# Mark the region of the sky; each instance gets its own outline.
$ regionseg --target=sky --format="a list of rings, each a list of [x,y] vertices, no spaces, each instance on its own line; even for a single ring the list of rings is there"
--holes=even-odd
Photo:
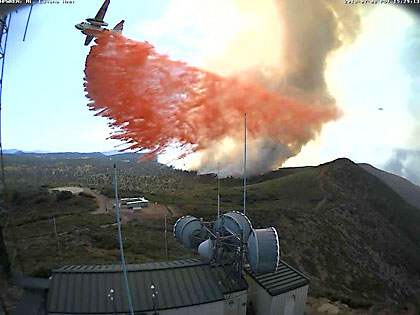
[[[420,150],[418,138],[419,97],[420,67],[414,61],[419,59],[415,52],[419,45],[419,17],[397,6],[377,4],[368,9],[360,8],[361,28],[355,40],[333,51],[328,57],[324,75],[328,90],[342,114],[338,120],[325,124],[318,137],[303,147],[300,154],[287,160],[284,166],[316,165],[341,157],[347,157],[356,162],[364,162],[390,170],[415,180],[407,174],[420,171],[420,164],[406,159],[396,167],[393,159],[398,149],[407,152]],[[12,14],[6,57],[2,101],[2,141],[5,149],[90,152],[115,150],[121,143],[107,139],[111,131],[105,118],[95,116],[88,108],[83,86],[85,60],[90,48],[83,45],[84,36],[73,26],[86,18],[95,16],[103,0],[75,0],[69,4],[38,4],[33,8],[25,43],[22,39],[29,11],[28,7]],[[263,41],[258,39],[277,35],[267,33],[267,28],[278,22],[268,6],[260,6],[258,11],[238,10],[234,1],[148,0],[112,0],[104,20],[112,27],[121,20],[125,20],[123,35],[131,39],[152,42],[158,52],[168,54],[171,59],[180,60],[225,75],[252,67],[256,61],[278,66],[277,52],[282,53],[275,41]],[[241,39],[244,51],[257,44],[267,53],[257,56],[237,55],[237,62],[223,63],[223,55],[229,53],[229,43]],[[243,29],[254,32],[253,43],[239,36]],[[172,161],[173,156],[170,151],[161,161]]]
[[[412,115],[408,100],[413,96],[415,87],[413,78],[408,74],[404,60],[406,49],[406,32],[415,25],[414,18],[410,18],[407,12],[390,7],[384,7],[369,13],[369,17],[362,20],[362,33],[352,45],[339,49],[331,59],[325,73],[329,91],[334,97],[343,114],[338,121],[326,124],[318,141],[310,142],[298,158],[309,163],[310,156],[306,159],[304,154],[306,150],[313,152],[318,150],[321,161],[338,155],[346,156],[358,161],[380,162],[393,148],[419,149],[419,144],[413,143],[411,136],[415,123],[416,117]]]
[[[90,48],[83,45],[85,37],[73,26],[88,17],[94,17],[103,1],[87,1],[75,0],[73,4],[37,4],[33,9],[25,42],[22,41],[29,8],[22,9],[12,15],[6,55],[2,103],[3,145],[6,150],[14,148],[26,151],[43,150],[56,152],[67,151],[93,152],[114,150],[118,142],[106,139],[110,131],[105,119],[95,117],[88,109],[83,86],[85,60]],[[126,19],[124,34],[134,39],[143,40],[147,39],[147,34],[142,33],[138,26],[141,21],[156,18],[167,4],[163,1],[147,1],[146,5],[139,1],[121,1],[125,4],[112,3],[105,18],[113,26],[123,19]]]

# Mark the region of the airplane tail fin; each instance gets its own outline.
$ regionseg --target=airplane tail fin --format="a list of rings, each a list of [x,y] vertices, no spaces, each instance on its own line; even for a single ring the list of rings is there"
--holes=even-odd
[[[117,24],[113,29],[113,31],[118,32],[116,33],[121,33],[123,29],[123,25],[125,21],[123,20]]]

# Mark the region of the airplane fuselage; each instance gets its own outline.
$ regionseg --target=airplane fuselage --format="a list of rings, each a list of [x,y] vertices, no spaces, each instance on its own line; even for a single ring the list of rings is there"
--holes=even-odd
[[[89,23],[81,22],[83,23],[76,24],[75,27],[79,30],[85,35],[91,35],[95,36],[105,31],[112,31],[112,32],[120,34],[121,32],[120,30],[108,29],[100,27],[102,26],[93,25]]]
[[[119,34],[121,34],[123,28],[124,20],[121,20],[114,28],[110,29],[104,28],[109,25],[103,20],[107,10],[110,0],[104,0],[103,4],[94,18],[86,18],[87,23],[83,22],[75,25],[76,29],[80,30],[86,36],[85,43],[86,47],[94,38],[98,36],[105,31],[110,31]]]
[[[84,34],[87,35],[94,35],[102,32],[107,30],[99,26],[94,25],[87,23],[83,22],[78,24],[77,24],[74,26]]]

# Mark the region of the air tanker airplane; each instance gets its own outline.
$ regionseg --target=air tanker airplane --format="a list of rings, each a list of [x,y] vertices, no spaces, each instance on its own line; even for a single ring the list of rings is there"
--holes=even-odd
[[[105,21],[104,23],[103,19],[107,10],[110,0],[105,0],[103,4],[98,12],[94,18],[88,18],[85,20],[89,23],[83,22],[75,25],[76,28],[86,35],[85,45],[89,45],[93,38],[102,32],[107,31],[111,31],[119,34],[122,32],[124,20],[120,21],[113,29],[109,29],[103,28],[109,25]]]

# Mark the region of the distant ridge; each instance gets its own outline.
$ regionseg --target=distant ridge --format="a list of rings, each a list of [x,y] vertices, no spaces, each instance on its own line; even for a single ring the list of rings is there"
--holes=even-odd
[[[400,176],[378,169],[367,163],[358,163],[357,165],[378,178],[394,190],[402,198],[411,205],[419,209],[420,209],[420,186],[414,184],[408,180]],[[62,156],[66,155],[87,156],[92,155],[108,157],[119,155],[119,156],[130,155],[141,155],[145,153],[123,152],[116,150],[97,152],[52,152],[44,150],[24,151],[17,149],[5,149],[2,153],[15,155],[24,154],[44,154],[52,156],[55,155],[60,155]],[[261,175],[250,178],[250,183],[256,183],[278,177],[279,176],[278,171],[274,171]],[[350,163],[354,164],[353,162],[347,159],[339,159],[320,165],[330,165],[334,167],[343,164]],[[292,173],[305,168],[284,168],[281,172],[289,171]]]
[[[16,149],[7,149],[2,151],[4,152],[2,153],[6,154],[10,154],[23,153],[23,151]]]
[[[121,154],[119,153],[122,153],[117,150],[110,150],[112,151],[108,151],[100,152],[103,154],[107,156],[112,155]]]
[[[369,164],[362,163],[357,164],[362,168],[380,179],[389,186],[399,195],[406,201],[420,210],[420,186],[414,184],[408,180],[404,178],[399,176],[376,168]]]

